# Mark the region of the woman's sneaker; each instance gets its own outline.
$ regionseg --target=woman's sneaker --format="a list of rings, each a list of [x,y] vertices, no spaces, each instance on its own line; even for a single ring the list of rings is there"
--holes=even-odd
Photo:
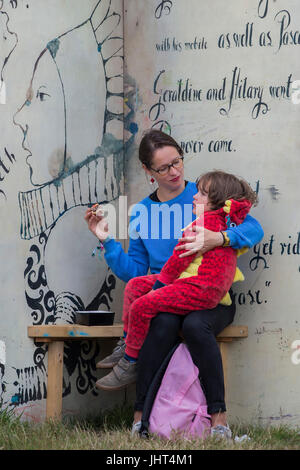
[[[139,421],[135,423],[133,423],[131,431],[131,436],[134,436],[139,435],[141,429],[142,423],[143,422]]]
[[[124,355],[125,351],[125,346],[126,346],[124,338],[120,338],[116,346],[113,350],[112,354],[106,357],[100,361],[96,364],[96,368],[102,369],[106,369],[113,368],[119,361]]]
[[[137,436],[141,438],[142,439],[147,439],[149,438],[149,434],[148,430],[144,428],[141,421],[137,421],[139,422],[133,423],[131,431],[131,436]]]
[[[217,425],[211,428],[211,436],[216,438],[218,439],[222,439],[231,440],[232,438],[232,434],[230,428],[227,426],[221,425]]]

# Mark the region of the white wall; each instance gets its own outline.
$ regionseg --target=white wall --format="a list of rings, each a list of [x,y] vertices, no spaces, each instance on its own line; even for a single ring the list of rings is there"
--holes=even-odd
[[[300,104],[296,104],[298,94],[292,90],[292,83],[300,78],[299,47],[300,6],[297,0],[279,0],[275,2],[263,0],[198,1],[125,0],[125,58],[127,105],[126,129],[137,129],[135,144],[128,153],[127,190],[133,203],[152,191],[148,185],[138,162],[137,147],[143,131],[153,126],[158,128],[162,123],[164,131],[169,132],[184,146],[186,178],[193,180],[201,173],[214,168],[223,169],[245,177],[258,192],[260,203],[251,213],[262,223],[266,235],[261,243],[240,259],[240,265],[247,281],[235,287],[237,303],[236,324],[246,324],[249,328],[249,337],[231,344],[229,350],[227,403],[230,418],[250,422],[299,425],[300,358],[295,348],[300,342],[299,315],[300,240],[299,205],[299,126]],[[187,99],[189,90],[196,90],[195,99]],[[180,81],[181,93],[177,95]]]
[[[298,179],[299,119],[300,106],[292,102],[292,82],[300,79],[299,52],[299,34],[300,11],[297,0],[248,0],[212,1],[125,0],[125,97],[126,192],[129,196],[128,206],[152,191],[138,163],[137,148],[143,131],[163,120],[163,129],[171,133],[185,148],[186,178],[193,180],[202,172],[214,168],[222,168],[245,177],[258,192],[260,203],[251,213],[263,224],[265,239],[239,261],[247,280],[235,288],[237,303],[236,324],[248,324],[249,338],[230,344],[227,401],[230,417],[250,422],[299,424],[298,392],[300,364],[296,347],[300,339],[298,305],[300,230],[297,214],[299,203]],[[86,228],[83,216],[87,203],[107,201],[116,205],[123,188],[123,122],[122,43],[123,29],[121,0],[4,1],[0,5],[1,46],[0,51],[1,86],[0,123],[0,214],[1,232],[0,255],[0,399],[4,406],[14,406],[29,419],[38,419],[45,414],[47,347],[36,345],[27,337],[27,325],[71,321],[77,304],[87,306],[97,296],[99,306],[115,308],[120,320],[122,282],[110,277],[106,264],[90,256],[96,241]],[[93,343],[89,352],[77,345],[65,350],[64,393],[64,414],[87,413],[123,400],[123,392],[109,395],[91,391],[99,372],[94,369],[101,347]],[[234,70],[248,93],[246,98],[236,96],[230,101]],[[182,89],[197,90],[197,101],[187,101],[184,94],[176,98],[180,79]],[[270,86],[278,87],[279,97],[271,96]],[[221,151],[211,147],[215,141],[224,143]],[[109,344],[102,344],[101,354],[109,350]],[[211,89],[218,90],[213,100],[208,93]],[[262,96],[251,96],[257,86]]]

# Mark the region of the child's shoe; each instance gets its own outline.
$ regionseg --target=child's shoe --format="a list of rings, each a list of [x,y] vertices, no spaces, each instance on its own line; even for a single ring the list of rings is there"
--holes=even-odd
[[[96,382],[96,388],[109,391],[120,390],[131,384],[136,383],[137,367],[137,362],[130,362],[123,357],[122,357],[117,364],[110,373]]]
[[[125,347],[126,345],[124,339],[125,338],[120,338],[116,346],[113,350],[112,354],[106,357],[100,361],[96,364],[96,368],[102,369],[106,369],[113,368],[119,361],[124,355],[125,351]]]

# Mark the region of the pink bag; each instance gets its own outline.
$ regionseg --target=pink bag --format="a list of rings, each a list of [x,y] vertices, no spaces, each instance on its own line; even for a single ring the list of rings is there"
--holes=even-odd
[[[160,436],[168,439],[180,435],[181,438],[205,438],[210,433],[210,417],[207,413],[207,405],[205,396],[202,390],[198,376],[198,369],[194,364],[186,345],[182,343],[178,347],[174,353],[169,363],[163,378],[152,408],[149,421],[149,431]]]

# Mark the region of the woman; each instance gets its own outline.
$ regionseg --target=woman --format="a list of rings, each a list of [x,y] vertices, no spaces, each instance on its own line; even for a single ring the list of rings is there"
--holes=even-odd
[[[139,203],[134,209],[130,222],[130,241],[128,253],[124,253],[121,245],[109,237],[108,228],[104,219],[95,215],[90,208],[86,211],[85,218],[90,229],[104,245],[106,261],[117,276],[126,282],[131,278],[147,274],[149,268],[152,274],[158,273],[172,253],[179,237],[175,229],[179,225],[184,228],[193,218],[191,211],[183,210],[192,206],[193,197],[197,192],[197,184],[184,181],[183,151],[172,137],[157,130],[151,130],[142,139],[139,150],[139,158],[147,175],[158,183],[158,189]],[[140,353],[138,363],[129,366],[133,381],[137,371],[137,394],[135,406],[133,432],[140,428],[143,405],[148,388],[157,369],[178,338],[178,333],[181,328],[195,365],[199,368],[199,376],[207,399],[208,411],[211,416],[213,434],[229,437],[230,433],[226,419],[226,408],[224,398],[224,382],[221,357],[215,336],[233,321],[236,308],[219,305],[215,309],[190,313],[185,319],[177,315],[160,313],[152,322],[149,332]],[[182,256],[198,251],[202,253],[217,246],[229,245],[235,248],[250,247],[259,242],[264,234],[258,222],[248,215],[243,223],[237,227],[231,227],[225,232],[213,232],[205,230],[203,243],[196,235],[179,247],[185,251]],[[100,362],[98,366],[102,368],[112,367],[124,355],[124,340],[109,357]],[[169,209],[168,216],[169,236],[166,236],[163,225],[166,217],[153,217],[162,206]],[[117,374],[129,375],[126,365],[123,371],[117,370]],[[105,380],[101,379],[101,388],[105,389]]]

